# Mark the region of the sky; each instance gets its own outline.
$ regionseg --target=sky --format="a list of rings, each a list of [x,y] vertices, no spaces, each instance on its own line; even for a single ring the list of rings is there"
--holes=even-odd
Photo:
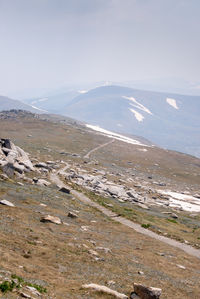
[[[189,81],[195,88],[200,89],[200,0],[195,0],[0,0],[0,95],[16,95],[25,89],[31,91],[47,88],[55,88],[66,85],[99,81],[113,81],[118,82],[140,80],[151,80],[157,78],[179,78]]]

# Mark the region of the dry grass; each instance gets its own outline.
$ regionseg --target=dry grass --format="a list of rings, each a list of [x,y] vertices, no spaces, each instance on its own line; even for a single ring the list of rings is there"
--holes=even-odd
[[[17,185],[15,181],[0,181],[0,197],[9,200],[15,204],[15,209],[0,205],[0,276],[3,270],[7,270],[22,277],[23,279],[38,283],[47,288],[47,294],[41,298],[74,298],[78,299],[113,298],[103,294],[81,289],[81,285],[87,283],[95,283],[108,286],[108,281],[112,280],[116,283],[110,287],[128,295],[133,289],[133,282],[140,282],[150,286],[159,287],[163,289],[162,299],[199,299],[200,264],[199,260],[167,245],[142,235],[109,219],[96,210],[81,203],[77,200],[58,191],[54,186],[42,187],[26,184],[22,186]],[[121,144],[117,142],[93,154],[94,158],[98,159],[100,165],[84,164],[82,157],[92,148],[107,141],[108,138],[91,133],[87,133],[80,127],[64,124],[54,123],[30,118],[26,119],[1,120],[1,136],[10,138],[34,156],[44,161],[51,160],[70,160],[78,163],[87,170],[92,172],[94,167],[99,169],[103,168],[114,173],[112,178],[117,180],[116,171],[126,173],[127,169],[134,171],[141,180],[151,173],[156,178],[165,179],[170,186],[188,186],[193,189],[197,188],[199,176],[198,159],[173,152],[169,153],[165,159],[165,150],[150,149],[145,153],[125,144],[122,151]],[[177,236],[188,240],[198,238],[199,229],[194,229],[193,224],[184,223],[184,219],[190,219],[182,212],[176,224],[169,222],[163,217],[158,216],[161,211],[155,211],[155,215],[130,206],[120,204],[112,200],[98,198],[99,203],[112,202],[115,210],[119,213],[140,223],[148,223]],[[57,225],[39,222],[44,213],[59,217],[68,224]],[[78,153],[80,158],[59,154],[63,150],[70,153]],[[100,260],[96,260],[89,252],[90,248],[98,252]],[[68,211],[76,211],[78,218],[74,219],[67,217]],[[9,293],[1,298],[17,298],[17,293]],[[103,247],[111,249],[111,253],[107,253],[95,247]],[[190,220],[200,223],[198,216]],[[181,269],[176,265],[184,265],[186,269]],[[137,271],[143,271],[145,275],[139,275]],[[171,178],[172,173],[179,174],[175,177]],[[97,200],[94,194],[89,195]],[[189,174],[185,175],[186,167]],[[45,208],[40,203],[47,204]],[[153,165],[159,163],[159,167]],[[115,162],[115,166],[110,165]]]

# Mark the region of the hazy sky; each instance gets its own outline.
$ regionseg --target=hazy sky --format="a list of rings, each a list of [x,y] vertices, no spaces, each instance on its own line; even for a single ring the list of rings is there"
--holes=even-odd
[[[191,81],[200,82],[200,0],[194,0],[0,0],[0,94],[9,95],[19,90],[47,87],[57,87],[68,83],[85,82],[105,80],[118,81],[166,77],[179,77]]]

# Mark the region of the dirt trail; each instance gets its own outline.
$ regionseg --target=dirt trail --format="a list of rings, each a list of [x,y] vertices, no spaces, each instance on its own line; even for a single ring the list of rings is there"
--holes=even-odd
[[[113,138],[112,140],[101,145],[100,145],[97,147],[89,151],[84,157],[85,158],[89,158],[90,154],[98,150],[99,149],[104,147],[114,142],[115,141]]]
[[[155,233],[147,229],[141,227],[141,225],[135,223],[123,217],[119,216],[115,213],[95,202],[94,202],[82,193],[79,192],[72,189],[67,185],[62,182],[59,177],[59,173],[64,173],[64,172],[68,167],[69,166],[65,166],[64,168],[60,170],[55,173],[51,173],[50,176],[51,181],[58,185],[60,187],[65,187],[69,189],[70,189],[71,194],[73,195],[82,202],[92,207],[94,207],[100,211],[105,215],[109,217],[115,221],[120,223],[140,233],[165,243],[172,246],[180,249],[184,251],[188,254],[192,256],[196,257],[200,259],[200,250],[196,249],[191,246],[166,237]]]

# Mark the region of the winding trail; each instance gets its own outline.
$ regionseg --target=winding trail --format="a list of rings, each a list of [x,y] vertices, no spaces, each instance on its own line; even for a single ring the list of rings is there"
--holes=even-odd
[[[98,150],[99,149],[104,147],[114,142],[115,141],[113,138],[112,140],[101,145],[100,145],[93,149],[88,152],[84,157],[85,158],[89,158],[90,154]]]
[[[196,257],[200,259],[200,250],[196,249],[191,246],[177,241],[158,234],[142,227],[141,226],[141,225],[135,223],[123,217],[119,216],[115,213],[95,202],[90,199],[82,193],[74,190],[70,187],[62,182],[59,177],[59,174],[64,174],[65,170],[69,167],[65,166],[64,168],[54,173],[51,173],[50,176],[51,181],[55,183],[59,188],[61,187],[65,187],[69,189],[72,195],[74,195],[77,199],[86,204],[97,209],[107,216],[113,220],[126,226],[137,231],[137,232],[165,243],[172,246],[180,249],[184,251],[188,254],[192,256]]]

